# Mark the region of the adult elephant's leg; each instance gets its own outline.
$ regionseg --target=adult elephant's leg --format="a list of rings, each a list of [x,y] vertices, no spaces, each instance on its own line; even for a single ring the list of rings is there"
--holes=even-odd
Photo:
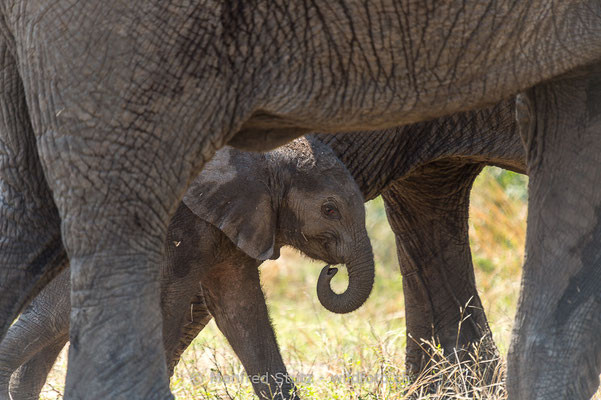
[[[137,399],[158,399],[171,398],[163,349],[162,320],[160,309],[160,267],[169,218],[179,201],[189,173],[178,164],[173,169],[182,172],[182,182],[174,187],[172,182],[178,182],[178,178],[161,172],[163,166],[173,165],[161,157],[166,153],[159,149],[126,149],[124,156],[113,157],[108,147],[96,149],[97,153],[89,157],[75,150],[94,147],[92,142],[71,137],[65,141],[67,146],[54,154],[44,153],[48,173],[56,184],[53,191],[63,219],[63,233],[65,245],[70,255],[71,286],[70,350],[65,397],[72,399],[94,398]],[[46,149],[59,145],[63,139],[49,134],[44,137]],[[70,171],[74,168],[87,171],[79,176],[73,176]],[[184,158],[183,154],[172,154],[169,158],[179,160]],[[154,167],[149,168],[144,160],[153,160]],[[139,140],[148,144],[153,139],[146,137]],[[97,161],[110,160],[107,164]]]
[[[0,39],[0,230],[0,339],[21,310],[36,293],[59,272],[66,259],[66,254],[62,245],[60,234],[60,220],[44,176],[37,153],[35,139],[31,126],[22,83],[13,56],[4,42]]]
[[[49,178],[53,183],[53,194],[63,220],[63,234],[65,246],[70,255],[71,285],[70,352],[65,394],[66,398],[162,399],[171,397],[163,347],[162,320],[160,309],[160,269],[168,224],[192,173],[190,165],[184,165],[185,149],[163,143],[160,134],[148,136],[138,131],[122,133],[131,138],[135,137],[146,146],[122,148],[118,142],[112,142],[111,132],[101,125],[97,134],[111,142],[107,146],[96,146],[94,136],[84,137],[50,132],[42,137],[42,155]],[[74,176],[72,169],[86,172]],[[116,152],[110,148],[114,145],[122,150]],[[84,149],[93,149],[89,156]],[[145,160],[152,160],[151,168]]]
[[[160,399],[171,398],[163,345],[160,305],[160,270],[168,223],[183,195],[187,183],[199,166],[199,158],[194,146],[187,147],[185,137],[176,140],[169,131],[145,131],[141,128],[123,129],[111,126],[103,117],[94,118],[89,127],[77,118],[72,120],[66,116],[60,131],[49,130],[39,137],[40,155],[61,217],[64,244],[70,256],[71,288],[70,349],[65,394],[66,399]],[[133,145],[123,145],[129,140]]]
[[[202,279],[205,301],[219,328],[226,337],[242,363],[260,399],[287,399],[296,398],[294,385],[282,360],[268,313],[260,283],[256,261],[248,258],[243,264],[220,264],[212,268]]]
[[[10,382],[10,400],[36,400],[40,398],[40,394],[48,376],[58,356],[68,341],[68,335],[65,334],[51,343],[39,353],[15,371],[12,376]]]
[[[469,197],[473,181],[483,167],[479,164],[462,163],[455,161],[438,161],[420,168],[404,179],[396,182],[383,193],[388,218],[396,237],[397,249],[403,281],[407,323],[407,351],[406,360],[407,370],[414,375],[422,372],[429,360],[428,346],[423,346],[421,341],[435,339],[443,347],[445,354],[451,354],[457,346],[459,353],[465,355],[461,350],[470,351],[473,344],[479,347],[480,357],[496,358],[497,352],[476,287],[470,250],[468,232]]]
[[[529,176],[529,202],[526,253],[520,299],[508,361],[508,374],[507,378],[509,398],[515,400],[589,399],[598,387],[601,367],[601,245],[601,67],[596,65],[530,90],[518,103],[518,117],[523,138],[527,148]]]
[[[5,337],[0,343],[0,399],[9,400],[9,382],[13,382],[10,387],[16,390],[20,395],[10,390],[13,399],[36,398],[45,382],[47,374],[52,366],[58,354],[68,339],[70,304],[69,300],[70,290],[68,269],[64,271],[48,284],[24,311],[19,318],[9,329]],[[28,367],[22,368],[25,363]],[[13,374],[19,369],[19,373]]]
[[[72,282],[69,365],[65,393],[65,399],[171,399],[163,346],[160,306],[160,266],[168,224],[192,178],[235,131],[247,115],[228,97],[235,84],[216,67],[221,42],[212,40],[220,35],[218,11],[210,4],[196,2],[177,6],[168,2],[128,2],[108,0],[97,3],[58,0],[49,5],[42,1],[33,1],[25,14],[10,7],[8,21],[18,47],[19,63],[42,164],[62,221],[63,242],[69,255]]]

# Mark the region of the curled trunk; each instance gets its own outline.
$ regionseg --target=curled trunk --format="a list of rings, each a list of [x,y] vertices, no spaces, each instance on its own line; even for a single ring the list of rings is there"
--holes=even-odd
[[[349,277],[349,283],[347,288],[343,293],[338,294],[333,291],[330,285],[331,280],[338,270],[329,266],[324,267],[319,277],[317,285],[317,295],[320,302],[327,310],[336,313],[349,313],[359,308],[366,301],[370,294],[374,283],[374,261],[371,246],[367,238],[355,253],[355,257],[349,261],[346,265]]]

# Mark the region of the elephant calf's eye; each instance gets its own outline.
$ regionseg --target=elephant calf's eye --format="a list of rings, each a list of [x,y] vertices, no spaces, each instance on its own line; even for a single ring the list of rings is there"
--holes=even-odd
[[[334,203],[330,202],[329,202],[322,204],[321,211],[322,213],[326,218],[339,220],[340,219],[340,215],[339,211]]]

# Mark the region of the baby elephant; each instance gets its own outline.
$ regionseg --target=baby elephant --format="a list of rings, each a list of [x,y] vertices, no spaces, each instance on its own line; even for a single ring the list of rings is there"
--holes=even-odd
[[[167,363],[171,374],[183,351],[213,316],[250,376],[256,393],[262,398],[296,398],[293,382],[289,379],[278,348],[259,281],[258,267],[263,260],[278,258],[281,246],[288,245],[297,248],[310,257],[332,264],[346,264],[349,275],[349,286],[343,294],[335,294],[330,287],[330,281],[337,270],[328,266],[322,270],[317,286],[319,301],[329,310],[339,313],[354,311],[368,298],[373,284],[374,272],[373,255],[365,227],[363,197],[349,173],[328,147],[316,141],[299,139],[286,146],[266,154],[248,153],[227,148],[219,152],[192,184],[170,224],[162,266],[161,310],[163,317],[163,335]],[[0,346],[0,399],[26,399],[37,398],[52,364],[68,339],[69,313],[69,282],[67,269],[42,291],[11,328]],[[258,382],[257,376],[268,376],[270,380]]]

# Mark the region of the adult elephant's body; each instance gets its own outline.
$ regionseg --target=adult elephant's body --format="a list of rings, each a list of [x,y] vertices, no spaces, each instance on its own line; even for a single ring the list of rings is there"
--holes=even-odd
[[[161,319],[157,312],[160,250],[170,218],[190,181],[217,149],[227,143],[263,150],[310,130],[328,131],[385,128],[492,103],[537,83],[601,58],[601,6],[598,1],[477,1],[437,4],[403,1],[308,3],[304,2],[132,1],[74,2],[70,0],[9,0],[0,5],[0,54],[4,55],[0,86],[15,88],[2,94],[2,140],[7,152],[1,175],[7,187],[1,221],[45,222],[45,231],[30,230],[41,239],[35,241],[4,226],[0,311],[3,334],[24,304],[63,264],[64,253],[56,239],[60,215],[63,242],[71,260],[72,284],[71,346],[66,398],[170,398],[161,341]],[[51,192],[59,214],[51,206],[33,207],[33,198],[47,197]],[[538,209],[531,207],[529,219],[539,219]],[[541,175],[539,186],[553,183]],[[546,147],[543,152],[560,151],[555,147]],[[531,268],[543,268],[543,259]],[[537,381],[536,374],[522,378]]]

